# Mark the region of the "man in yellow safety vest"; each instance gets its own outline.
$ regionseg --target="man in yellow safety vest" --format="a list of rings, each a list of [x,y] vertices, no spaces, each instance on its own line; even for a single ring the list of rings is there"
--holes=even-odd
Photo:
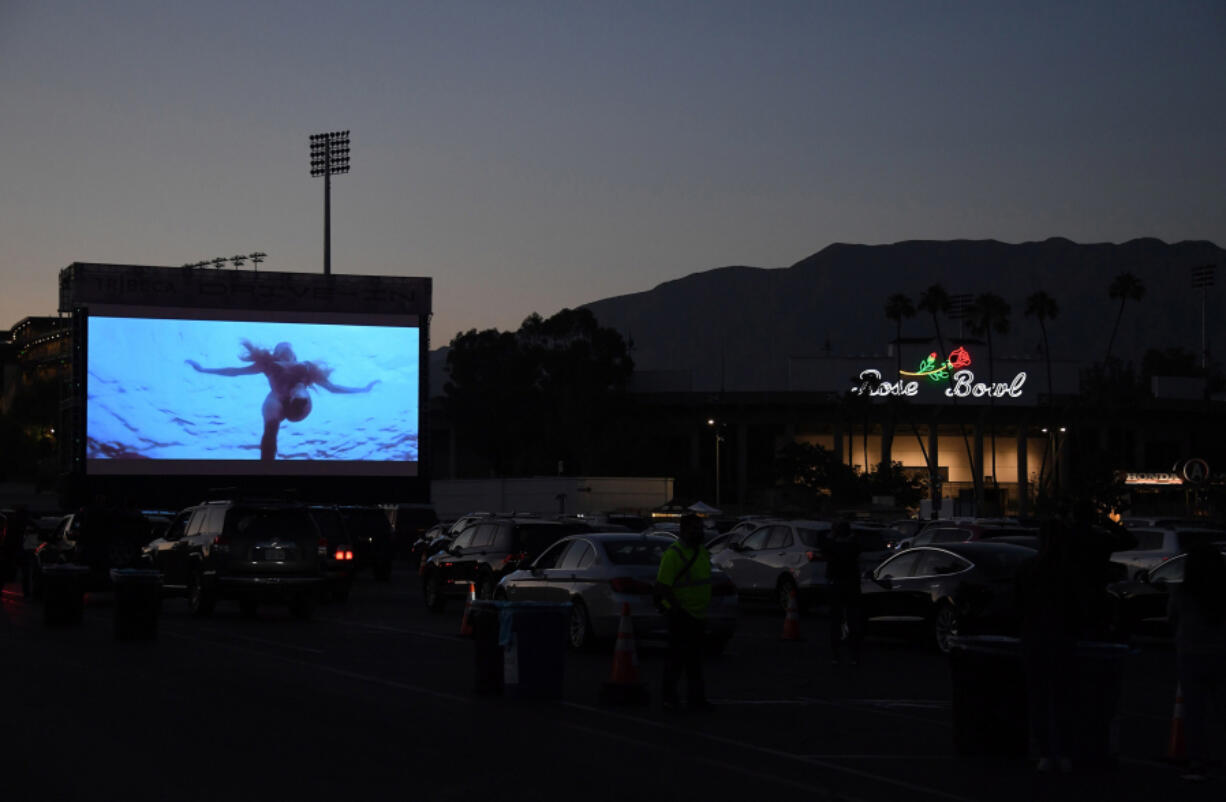
[[[682,671],[686,674],[687,708],[696,711],[707,711],[713,709],[706,698],[702,667],[707,611],[711,598],[711,570],[710,555],[703,543],[703,524],[698,516],[689,513],[680,519],[679,540],[665,551],[658,570],[656,587],[661,606],[666,616],[669,634],[670,654],[663,676],[662,704],[665,709],[676,710],[679,705],[677,687]]]

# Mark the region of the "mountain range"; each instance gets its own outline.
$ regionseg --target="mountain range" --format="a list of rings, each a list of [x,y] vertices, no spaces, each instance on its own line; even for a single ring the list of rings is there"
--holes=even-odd
[[[1127,303],[1112,354],[1135,364],[1147,349],[1179,347],[1200,354],[1203,320],[1210,356],[1226,347],[1226,330],[1220,315],[1224,287],[1193,288],[1191,269],[1226,262],[1226,251],[1208,241],[1165,242],[1147,237],[1118,244],[1079,244],[1059,237],[1042,241],[1012,244],[991,240],[908,241],[885,245],[833,244],[787,267],[723,266],[660,284],[652,289],[584,304],[603,326],[615,328],[632,342],[637,379],[647,386],[653,377],[670,377],[667,388],[702,392],[779,390],[788,388],[789,361],[797,356],[885,356],[896,336],[895,324],[884,315],[886,300],[900,292],[916,303],[924,289],[940,283],[951,296],[996,293],[1011,305],[1008,333],[992,335],[998,358],[1042,359],[1042,339],[1037,319],[1024,315],[1027,296],[1042,289],[1058,303],[1058,316],[1047,324],[1053,359],[1083,366],[1103,360],[1121,302],[1109,298],[1108,286],[1121,272],[1133,273],[1146,289],[1143,299]],[[935,339],[931,316],[922,312],[903,322],[903,342]],[[432,393],[441,394],[445,348],[432,354]],[[958,337],[959,321],[943,319],[940,325],[947,341]]]

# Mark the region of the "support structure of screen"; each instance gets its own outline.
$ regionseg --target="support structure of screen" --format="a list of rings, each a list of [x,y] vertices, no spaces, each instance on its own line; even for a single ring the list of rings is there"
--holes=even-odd
[[[129,310],[122,313],[91,309],[87,322],[87,352],[85,472],[95,475],[417,476],[419,460],[421,339],[416,317],[375,315],[285,315],[232,310],[204,313],[199,310]]]

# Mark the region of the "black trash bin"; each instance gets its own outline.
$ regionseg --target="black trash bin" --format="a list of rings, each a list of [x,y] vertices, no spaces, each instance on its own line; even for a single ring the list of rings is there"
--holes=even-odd
[[[156,638],[161,606],[162,575],[160,571],[145,569],[111,569],[110,576],[115,596],[114,617],[114,631],[116,639],[125,640],[151,639]]]
[[[90,572],[89,567],[66,563],[45,566],[41,571],[41,586],[43,591],[44,617],[44,625],[50,627],[72,626],[81,623],[83,616],[85,584]]]
[[[1026,756],[1028,748],[1028,725],[1027,692],[1020,642],[1018,638],[999,636],[953,637],[949,654],[951,678],[951,701],[954,745],[958,753],[964,755],[989,755]]]

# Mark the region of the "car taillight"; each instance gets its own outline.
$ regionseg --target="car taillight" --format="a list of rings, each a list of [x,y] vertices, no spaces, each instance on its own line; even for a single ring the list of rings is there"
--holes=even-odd
[[[352,560],[354,559],[353,552],[349,550],[338,548],[334,555],[334,560],[341,561]]]
[[[230,545],[230,536],[221,533],[213,538],[212,545],[219,550],[228,550]]]
[[[736,595],[736,588],[733,582],[728,577],[722,577],[715,579],[712,583],[712,596],[731,596]]]
[[[653,591],[651,583],[638,579],[626,577],[618,577],[610,580],[610,584],[614,592],[620,593],[637,594],[649,594]]]
[[[814,562],[825,561],[824,557],[820,551],[806,551],[806,557],[810,562]]]
[[[528,555],[525,552],[509,554],[503,558],[502,563],[503,567],[507,567],[513,564],[516,564],[526,559]]]

